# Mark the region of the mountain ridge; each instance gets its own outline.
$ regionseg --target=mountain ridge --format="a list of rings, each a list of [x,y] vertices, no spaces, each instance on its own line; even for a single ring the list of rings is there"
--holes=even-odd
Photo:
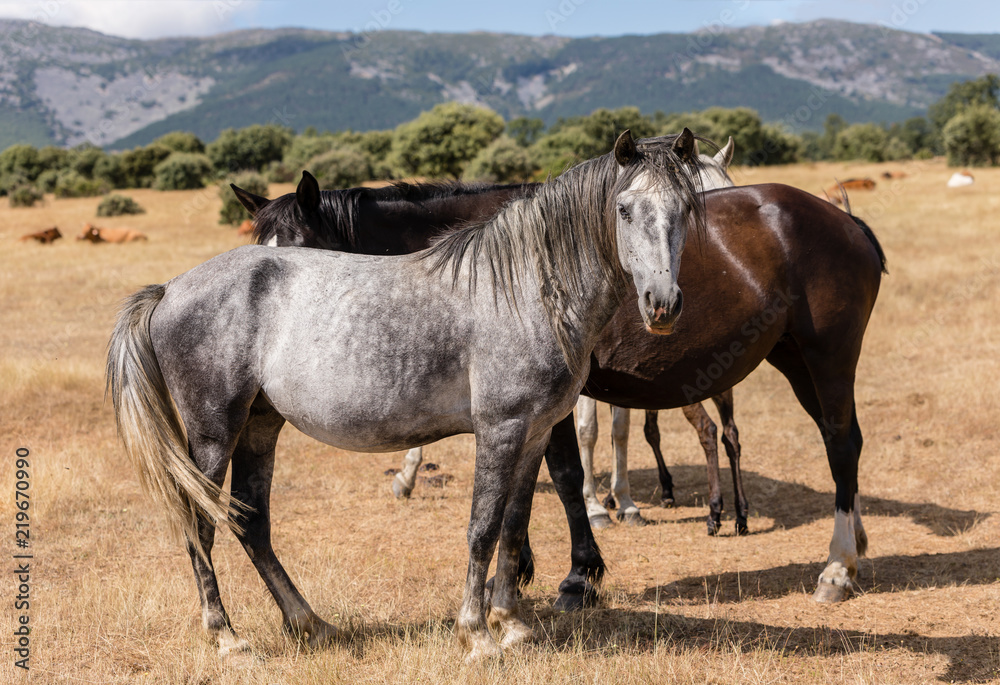
[[[299,129],[389,129],[448,99],[490,106],[507,118],[530,115],[548,122],[605,107],[637,106],[644,111],[686,111],[713,106],[753,106],[767,120],[782,122],[794,129],[819,128],[828,113],[839,113],[849,121],[898,121],[921,113],[955,81],[1000,71],[1000,36],[989,34],[923,34],[833,20],[688,33],[579,38],[492,33],[429,33],[414,31],[379,31],[361,34],[293,28],[239,30],[202,38],[180,37],[141,40],[108,36],[89,29],[54,27],[15,20],[0,21],[0,149],[14,143],[73,145],[88,141],[114,150],[144,144],[170,130],[190,130],[209,141],[225,128],[273,121]]]

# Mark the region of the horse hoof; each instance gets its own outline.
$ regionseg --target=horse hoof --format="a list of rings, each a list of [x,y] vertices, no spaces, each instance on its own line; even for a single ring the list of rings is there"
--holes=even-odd
[[[405,499],[409,498],[412,492],[412,488],[406,486],[399,478],[398,473],[392,482],[392,489],[394,496],[398,499]]]
[[[749,534],[748,526],[745,521],[736,521],[736,536],[745,536]]]
[[[460,641],[466,643],[470,646],[469,652],[465,658],[465,664],[470,665],[479,664],[502,656],[502,651],[500,647],[487,632],[486,634],[479,634]]]
[[[591,515],[589,519],[592,529],[604,529],[609,527],[614,523],[608,514]]]
[[[606,509],[610,510],[614,510],[617,505],[616,501],[613,495],[609,494],[603,501],[602,504]]]
[[[508,625],[504,626],[505,634],[500,644],[503,649],[511,648],[516,646],[534,641],[534,634],[530,627],[519,620],[512,625]]]
[[[663,497],[660,502],[660,506],[664,508],[673,508],[675,504],[675,501],[673,497]]]
[[[850,597],[853,593],[851,588],[824,582],[820,582],[813,596],[813,600],[820,603],[838,603],[844,601]]]
[[[707,532],[709,536],[717,536],[721,528],[721,524],[711,519],[709,519],[707,523]]]
[[[619,512],[618,517],[619,521],[627,526],[638,527],[646,526],[650,523],[637,512],[631,512],[629,513]]]
[[[569,613],[596,606],[599,602],[599,594],[590,586],[588,590],[582,593],[573,593],[563,592],[558,596],[553,605],[553,610],[562,613]]]
[[[246,640],[233,637],[231,639],[225,640],[220,639],[220,643],[218,651],[219,657],[232,661],[239,661],[243,657],[249,656],[251,649],[249,644]]]

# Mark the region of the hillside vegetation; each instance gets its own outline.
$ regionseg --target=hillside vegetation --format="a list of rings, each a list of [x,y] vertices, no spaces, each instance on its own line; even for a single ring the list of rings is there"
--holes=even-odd
[[[716,27],[700,33],[577,39],[490,34],[430,34],[401,31],[379,31],[362,35],[294,29],[240,31],[206,38],[127,40],[83,29],[52,27],[20,21],[0,22],[0,149],[16,143],[74,145],[84,142],[120,150],[146,144],[172,130],[190,130],[203,140],[215,139],[224,129],[271,122],[300,130],[390,129],[447,100],[490,106],[505,118],[540,117],[547,125],[600,108],[639,107],[643,112],[700,110],[712,106],[754,108],[767,121],[781,121],[795,130],[819,130],[827,114],[837,114],[849,122],[896,122],[920,114],[954,82],[1000,71],[995,37],[915,34],[876,26],[829,21],[727,30]]]

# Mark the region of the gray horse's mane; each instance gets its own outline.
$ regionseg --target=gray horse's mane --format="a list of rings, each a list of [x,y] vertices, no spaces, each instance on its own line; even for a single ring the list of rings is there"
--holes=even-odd
[[[458,285],[463,266],[468,265],[469,290],[474,293],[480,276],[479,270],[486,267],[496,303],[500,292],[515,311],[521,283],[529,273],[539,283],[539,296],[567,363],[578,365],[569,320],[584,313],[571,311],[572,301],[565,293],[579,291],[588,275],[596,273],[614,287],[626,288],[627,280],[618,258],[616,235],[616,197],[645,172],[650,182],[672,189],[691,210],[692,228],[699,231],[705,221],[699,176],[705,164],[699,159],[681,160],[672,149],[677,134],[637,141],[638,154],[622,171],[612,153],[578,164],[554,180],[540,186],[533,195],[507,204],[496,216],[485,222],[467,225],[441,237],[432,246],[415,257],[431,261],[435,272],[451,268],[454,285]]]

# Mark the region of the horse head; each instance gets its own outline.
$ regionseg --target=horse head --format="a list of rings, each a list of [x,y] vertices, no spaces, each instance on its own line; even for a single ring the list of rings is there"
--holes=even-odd
[[[620,265],[633,279],[638,295],[638,306],[647,330],[654,333],[669,334],[682,309],[683,297],[677,282],[681,256],[686,240],[690,216],[700,205],[696,195],[698,173],[691,172],[701,167],[695,147],[695,137],[687,127],[681,133],[664,144],[663,139],[642,140],[638,147],[627,130],[620,135],[614,146],[613,156],[619,167],[619,191],[615,197],[616,235]]]

